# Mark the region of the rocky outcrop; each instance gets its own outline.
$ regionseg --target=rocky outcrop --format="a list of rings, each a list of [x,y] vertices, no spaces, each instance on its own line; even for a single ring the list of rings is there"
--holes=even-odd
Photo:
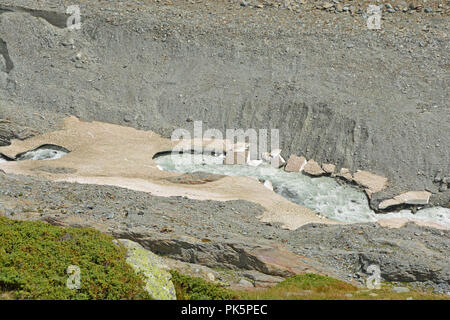
[[[174,286],[171,280],[171,275],[166,270],[168,268],[160,257],[145,249],[138,243],[125,239],[119,239],[114,241],[117,244],[123,246],[127,249],[127,263],[130,264],[137,273],[142,272],[145,278],[145,289],[154,300],[176,300],[176,294]]]
[[[419,282],[429,284],[438,290],[450,291],[450,266],[448,262],[448,255],[450,236],[450,231],[432,228],[409,223],[400,228],[385,228],[375,223],[367,224],[355,224],[340,226],[331,226],[312,224],[300,228],[295,231],[293,236],[299,237],[297,246],[299,254],[307,255],[319,261],[346,271],[348,276],[358,280],[363,284],[369,275],[367,268],[374,264],[380,268],[382,279],[389,281],[408,282]]]
[[[161,256],[183,261],[202,265],[214,268],[215,267],[234,269],[256,270],[265,274],[276,276],[285,277],[308,272],[331,275],[329,269],[325,268],[320,264],[303,256],[297,255],[279,246],[260,243],[253,241],[253,243],[244,243],[236,240],[224,242],[202,241],[185,236],[171,236],[170,238],[159,235],[155,233],[142,231],[138,233],[132,230],[119,229],[113,231],[113,235],[117,238],[127,238],[140,244],[145,248]]]
[[[9,145],[11,140],[14,139],[24,140],[33,136],[38,132],[30,128],[18,125],[8,120],[4,119],[0,119],[0,146],[4,146]]]

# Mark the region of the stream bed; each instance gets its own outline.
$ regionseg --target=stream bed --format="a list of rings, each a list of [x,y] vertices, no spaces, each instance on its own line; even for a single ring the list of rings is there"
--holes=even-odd
[[[154,159],[160,169],[168,171],[185,173],[204,172],[229,176],[238,176],[257,177],[261,182],[270,181],[273,187],[274,191],[293,202],[306,207],[333,220],[350,223],[365,222],[374,222],[381,218],[404,218],[434,222],[450,228],[450,209],[439,207],[426,208],[419,210],[414,214],[409,210],[404,210],[382,214],[375,213],[370,207],[365,194],[356,188],[345,184],[340,184],[331,177],[321,177],[313,178],[298,172],[287,172],[281,169],[276,169],[265,163],[258,166],[244,165],[223,165],[223,154],[218,156],[186,153],[160,155]]]

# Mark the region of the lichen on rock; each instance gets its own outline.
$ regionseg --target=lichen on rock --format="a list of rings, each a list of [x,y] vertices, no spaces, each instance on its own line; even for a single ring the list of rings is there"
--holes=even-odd
[[[166,271],[167,267],[160,257],[144,248],[139,244],[127,239],[119,239],[114,241],[118,245],[124,246],[127,250],[127,263],[130,264],[137,273],[142,272],[145,278],[146,285],[145,289],[151,296],[154,300],[176,300],[176,294],[174,286],[171,280],[172,277],[170,273]]]

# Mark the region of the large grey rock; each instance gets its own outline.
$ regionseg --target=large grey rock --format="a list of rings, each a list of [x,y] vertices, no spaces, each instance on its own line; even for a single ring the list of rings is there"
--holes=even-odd
[[[403,193],[394,197],[390,199],[385,200],[380,203],[378,207],[381,210],[386,209],[390,207],[399,205],[403,204],[418,205],[424,205],[428,204],[431,194],[430,192],[426,191],[408,191],[410,192]]]
[[[136,272],[142,272],[146,280],[145,290],[150,294],[153,299],[160,300],[176,300],[176,294],[174,286],[172,282],[170,273],[166,271],[167,267],[162,259],[153,253],[145,249],[139,244],[127,239],[119,239],[114,242],[123,246],[127,249],[127,263],[131,265]]]
[[[31,137],[35,135],[36,131],[30,128],[21,126],[13,122],[4,119],[0,119],[0,146],[9,145],[12,139],[16,139],[23,140]]]
[[[429,283],[435,286],[440,286],[444,289],[450,287],[450,266],[448,262],[448,252],[450,244],[450,230],[439,230],[429,227],[421,227],[413,223],[409,223],[402,227],[394,229],[382,227],[375,223],[369,224],[356,224],[340,226],[336,225],[324,225],[312,224],[299,228],[293,232],[292,237],[298,237],[297,247],[302,248],[300,252],[325,264],[330,264],[350,273],[356,273],[362,270],[364,274],[371,274],[367,270],[370,265],[378,265],[381,272],[381,278],[388,281]]]

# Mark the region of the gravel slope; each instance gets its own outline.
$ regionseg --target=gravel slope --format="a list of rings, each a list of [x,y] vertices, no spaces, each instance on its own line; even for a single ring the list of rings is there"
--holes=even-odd
[[[391,187],[383,197],[413,189],[433,191],[432,203],[444,205],[449,202],[450,192],[439,192],[439,184],[434,182],[435,175],[449,176],[450,126],[448,80],[448,7],[438,1],[421,5],[434,9],[430,13],[415,10],[384,12],[383,30],[367,31],[364,16],[366,2],[354,2],[354,13],[321,10],[322,2],[313,2],[300,5],[300,13],[267,5],[262,8],[221,1],[192,4],[179,1],[160,3],[145,1],[109,2],[97,1],[70,1],[70,5],[81,3],[83,28],[72,32],[63,28],[65,6],[48,1],[0,1],[0,6],[14,5],[13,12],[5,11],[0,15],[0,33],[9,67],[0,90],[3,99],[0,116],[42,131],[55,126],[53,119],[72,114],[84,119],[106,121],[155,131],[168,136],[178,127],[192,128],[191,120],[204,120],[204,128],[279,128],[284,156],[293,153],[351,168],[368,170],[389,177]],[[39,121],[48,113],[50,121]],[[40,10],[29,11],[18,6]]]
[[[383,30],[367,31],[364,12],[368,1],[340,1],[349,9],[345,10],[336,4],[324,10],[325,1],[291,1],[287,9],[275,1],[249,2],[203,1],[199,3],[180,1],[66,1],[0,0],[0,120],[0,142],[3,146],[12,138],[24,138],[57,128],[58,120],[69,115],[152,130],[169,137],[176,127],[192,128],[192,120],[204,120],[204,128],[280,128],[283,156],[293,153],[354,170],[362,169],[386,176],[390,182],[389,189],[379,197],[387,197],[409,190],[431,190],[433,204],[446,205],[450,204],[450,190],[440,190],[435,176],[450,176],[450,122],[448,82],[449,16],[448,5],[441,1],[390,1],[394,14],[386,4],[383,10]],[[197,201],[180,198],[160,198],[119,188],[57,183],[17,176],[5,176],[0,174],[0,214],[17,217],[59,219],[65,216],[88,220],[108,232],[128,233],[150,231],[153,237],[148,245],[181,260],[202,257],[204,246],[219,256],[228,240],[240,243],[283,243],[291,250],[321,263],[344,279],[363,277],[368,263],[379,263],[384,277],[393,281],[408,281],[430,284],[438,291],[449,291],[448,250],[449,232],[408,225],[394,231],[371,224],[347,226],[306,226],[293,232],[258,222],[261,207],[245,201],[226,202]],[[159,241],[178,238],[215,239],[212,244],[188,248],[169,247],[164,252]],[[66,7],[80,3],[83,27],[78,31],[68,31],[64,26]]]

